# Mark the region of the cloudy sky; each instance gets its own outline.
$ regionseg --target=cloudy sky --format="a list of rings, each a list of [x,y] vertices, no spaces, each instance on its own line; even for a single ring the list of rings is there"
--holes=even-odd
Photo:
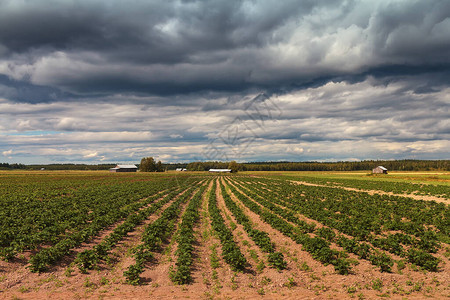
[[[318,160],[324,161],[376,159],[450,159],[450,0],[369,0],[341,1],[333,0],[189,1],[113,1],[109,0],[55,1],[0,0],[0,162],[39,163],[75,162],[80,163],[139,162],[143,156],[153,156],[165,162],[236,159],[240,161],[287,160],[295,161]]]

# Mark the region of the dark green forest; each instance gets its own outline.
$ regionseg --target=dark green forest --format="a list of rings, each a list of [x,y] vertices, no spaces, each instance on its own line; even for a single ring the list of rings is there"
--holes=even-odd
[[[450,160],[391,160],[387,161],[377,160],[365,160],[367,161],[349,162],[257,162],[243,163],[239,164],[239,170],[244,171],[362,171],[371,170],[380,165],[385,166],[388,170],[399,171],[430,171],[434,170],[445,171],[450,171]],[[211,168],[227,168],[229,162],[192,162],[187,165],[187,169],[193,171],[199,171],[208,170]]]
[[[241,163],[237,164],[237,170],[242,171],[364,171],[373,169],[377,166],[381,165],[392,171],[450,171],[450,160],[366,160],[355,162],[255,162]],[[84,164],[56,164],[28,165],[17,163],[12,164],[6,163],[0,163],[0,170],[11,170],[15,169],[24,170],[41,170],[42,168],[46,170],[108,170],[117,164],[100,164],[96,165]],[[229,162],[210,161],[206,162],[176,163],[162,163],[159,170],[174,170],[178,168],[187,168],[188,171],[206,171],[212,168],[229,168]]]

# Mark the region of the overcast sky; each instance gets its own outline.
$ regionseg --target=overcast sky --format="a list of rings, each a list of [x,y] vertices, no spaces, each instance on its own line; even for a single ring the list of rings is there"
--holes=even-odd
[[[139,162],[143,156],[152,156],[165,162],[184,162],[196,160],[227,160],[250,161],[283,160],[298,161],[317,160],[324,161],[378,159],[450,159],[450,0],[380,0],[340,1],[334,0],[200,1],[124,1],[98,0],[78,1],[0,0],[0,162],[39,163],[75,162],[80,163]]]

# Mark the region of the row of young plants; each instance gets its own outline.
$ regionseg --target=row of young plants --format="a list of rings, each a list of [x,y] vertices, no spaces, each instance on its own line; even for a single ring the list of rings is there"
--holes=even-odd
[[[439,246],[436,235],[433,231],[427,230],[415,235],[420,236],[419,240],[408,235],[402,233],[388,234],[387,237],[377,237],[373,234],[370,234],[365,240],[373,244],[374,246],[405,258],[410,262],[418,265],[429,271],[436,271],[440,260],[426,252],[435,252]],[[327,225],[333,227],[334,224],[331,218],[318,219]],[[401,244],[408,245],[408,250],[404,250]],[[305,189],[302,188],[301,195],[305,196]],[[353,232],[343,232],[353,236]],[[361,236],[357,236],[357,240],[362,240]],[[411,246],[418,246],[419,249],[412,248]],[[375,261],[386,261],[386,259],[377,260]],[[299,186],[292,185],[295,189]],[[346,220],[353,219],[347,217]],[[318,220],[317,215],[314,219]],[[335,228],[340,229],[337,225]],[[320,213],[316,211],[316,215]],[[299,211],[299,210],[294,208],[294,210]],[[349,227],[345,226],[344,229]],[[293,198],[291,193],[291,198]]]
[[[196,193],[189,203],[187,208],[184,214],[176,236],[177,247],[176,254],[177,258],[176,269],[171,271],[170,276],[172,281],[177,284],[187,284],[193,281],[191,275],[192,269],[194,244],[195,240],[193,227],[199,221],[199,208],[201,204],[204,193],[210,181],[208,181],[207,184],[203,185]]]
[[[243,271],[247,264],[247,260],[241,252],[239,248],[234,239],[233,235],[231,231],[226,225],[222,216],[221,215],[220,210],[217,206],[216,190],[217,186],[215,180],[212,187],[212,191],[209,195],[208,204],[208,209],[211,220],[211,225],[213,229],[217,234],[221,243],[222,249],[222,254],[224,261],[230,265],[233,270],[238,271]]]
[[[384,233],[381,235],[372,233],[362,238],[358,235],[357,238],[369,242],[376,247],[407,259],[411,263],[413,263],[429,271],[438,271],[439,259],[429,253],[436,253],[440,246],[438,239],[438,235],[433,231],[424,227],[423,224],[415,224],[411,222],[401,222],[401,215],[395,215],[394,218],[398,223],[404,226],[391,226],[392,223],[385,224],[381,223],[379,226],[385,230],[402,230],[415,234],[413,236],[403,233]],[[352,220],[336,224],[330,218],[322,220],[330,226],[340,230],[350,235],[355,236],[354,231],[343,231],[351,227],[349,223],[355,218],[347,216],[347,220]],[[370,213],[374,210],[368,210],[364,216],[357,216],[358,220],[370,218]],[[383,200],[378,199],[381,204],[383,204]],[[394,210],[392,213],[398,212]],[[365,202],[370,204],[370,201]]]
[[[168,184],[162,180],[149,180],[145,182],[130,182],[124,181],[120,183],[112,181],[118,185],[112,186],[109,181],[75,181],[76,189],[71,189],[69,179],[56,177],[55,180],[62,181],[58,187],[61,191],[57,195],[45,193],[48,187],[44,184],[36,189],[41,191],[37,193],[31,188],[36,186],[34,181],[29,182],[25,179],[23,183],[24,187],[30,187],[30,191],[21,191],[15,194],[0,195],[0,204],[2,208],[0,212],[0,257],[7,259],[13,258],[16,254],[26,250],[35,249],[42,245],[54,245],[68,237],[72,234],[87,228],[95,219],[108,215],[112,209],[116,211],[168,188]]]
[[[403,197],[383,196],[323,187],[315,187],[300,185],[296,185],[286,182],[282,192],[268,193],[274,195],[278,195],[286,204],[289,208],[304,214],[316,214],[318,218],[326,219],[341,227],[340,230],[347,234],[366,240],[373,233],[378,235],[385,231],[399,230],[417,237],[412,239],[402,238],[406,241],[426,252],[435,253],[439,247],[438,240],[445,242],[449,241],[450,228],[449,224],[450,210],[442,203],[419,201]],[[437,232],[429,227],[436,227]],[[351,219],[346,217],[350,215]]]
[[[361,259],[368,259],[371,263],[380,267],[381,271],[388,272],[392,272],[393,260],[389,256],[371,246],[370,244],[348,238],[342,235],[327,235],[331,238],[327,239],[332,241],[342,247],[347,251],[356,254]],[[409,262],[419,266],[426,270],[436,272],[438,269],[439,259],[438,259],[426,252],[414,248],[410,248],[406,251],[402,251],[396,255],[406,258]],[[387,251],[391,250],[393,246],[388,247],[383,247],[383,245],[376,244],[372,242],[374,246]],[[327,229],[334,233],[330,228],[321,228],[325,230]],[[390,245],[397,245],[395,241]]]
[[[365,179],[356,179],[329,177],[324,178],[305,176],[286,176],[285,178],[296,180],[299,180],[311,183],[325,185],[333,186],[337,185],[365,190],[380,190],[386,192],[391,192],[397,194],[409,194],[428,195],[445,198],[450,198],[450,189],[448,185],[442,184],[435,184],[413,183],[401,181],[397,181],[393,178],[389,178],[369,177]]]
[[[117,222],[121,219],[126,217],[137,210],[142,206],[147,204],[147,200],[128,205],[117,210],[112,210],[107,214],[96,218],[86,227],[68,236],[51,247],[43,249],[30,258],[29,263],[30,263],[29,268],[32,272],[42,272],[47,271],[50,266],[65,256],[69,254],[72,249],[80,245],[99,233],[103,229]]]
[[[248,235],[253,241],[263,252],[268,253],[268,259],[269,265],[275,268],[280,271],[286,268],[287,264],[284,259],[284,255],[280,252],[275,251],[275,244],[272,242],[268,233],[254,228],[252,223],[248,217],[244,213],[240,207],[232,200],[224,185],[221,182],[220,186],[223,198],[226,205],[233,215],[237,223],[241,224]]]
[[[235,179],[233,183],[238,185],[246,190],[247,193],[251,196],[253,200],[281,217],[291,223],[295,224],[300,231],[304,233],[313,233],[317,226],[313,223],[309,223],[298,218],[297,214],[290,209],[283,207],[283,202],[277,198],[273,197],[267,197],[261,196],[263,192],[261,189],[253,185],[244,185],[240,182]]]
[[[350,253],[356,254],[359,258],[366,259],[374,265],[380,267],[381,272],[391,272],[394,261],[391,257],[380,251],[376,249],[367,243],[363,243],[354,239],[348,239],[345,236],[338,233],[327,227],[320,227],[311,232],[315,234],[319,237],[321,237],[328,242],[332,242],[344,248],[344,250]],[[246,190],[248,194],[255,198],[255,197],[264,198],[261,194],[257,193],[253,190],[244,184],[240,186],[242,186]],[[343,241],[351,241],[354,247],[346,247],[346,243],[340,243]],[[277,199],[272,197],[268,197],[280,205],[284,204]]]
[[[292,204],[294,198],[291,196],[291,200],[281,201],[272,192],[261,192],[261,190],[254,190],[252,191],[260,197],[270,197],[275,202],[281,205],[287,206],[294,211],[299,212],[324,224],[351,236],[355,236],[358,241],[362,240],[372,243],[374,246],[405,258],[410,262],[420,266],[429,271],[436,271],[440,260],[425,251],[436,251],[438,246],[435,233],[429,231],[425,231],[420,235],[421,239],[416,239],[404,234],[399,233],[393,234],[388,234],[386,238],[382,237],[376,237],[374,234],[362,235],[357,230],[364,226],[364,223],[358,226],[354,226],[353,222],[361,222],[362,217],[355,221],[353,217],[349,218],[346,213],[343,214],[339,213],[338,218],[342,220],[341,215],[344,217],[342,224],[330,215],[330,209],[315,210],[310,208],[305,211],[304,207],[308,205],[308,199],[300,204]],[[389,271],[393,263],[392,259],[368,244],[362,243],[360,247],[365,251],[368,247],[371,254],[366,257],[374,264],[379,265],[383,271]],[[352,252],[358,255],[361,251],[352,247],[344,247],[347,251]],[[410,248],[405,251],[401,244],[412,246],[417,245],[423,249]],[[305,189],[302,185],[301,196],[306,197]],[[328,199],[322,195],[320,202],[326,202]],[[247,188],[252,189],[253,185],[248,185]],[[312,187],[305,187],[308,189]]]
[[[384,195],[371,195],[367,193],[351,191],[330,187],[318,187],[294,184],[287,180],[272,181],[283,188],[276,192],[283,199],[294,199],[295,203],[300,202],[306,209],[312,205],[312,210],[316,210],[316,206],[320,206],[334,212],[341,210],[348,214],[359,213],[355,219],[362,220],[371,228],[361,231],[361,235],[373,232],[378,233],[383,230],[400,230],[406,233],[418,236],[427,231],[430,225],[436,227],[438,235],[441,239],[449,241],[450,229],[449,223],[450,211],[446,204],[429,201],[416,200],[408,197],[399,197]],[[344,219],[344,216],[330,214],[329,217],[338,218],[340,217]],[[325,199],[321,204],[317,199]],[[262,183],[267,180],[261,178]]]
[[[288,221],[295,224],[302,232],[306,233],[310,233],[314,232],[316,225],[313,223],[309,223],[299,219],[296,214],[289,209],[282,206],[280,201],[275,198],[258,197],[257,202],[259,203],[271,211],[275,213],[283,218]],[[261,189],[254,186],[250,186],[252,187],[248,190],[252,192],[253,195],[259,196],[259,193],[262,193]],[[269,201],[265,199],[271,199]]]
[[[234,195],[246,206],[255,213],[259,215],[263,221],[270,225],[277,230],[297,243],[302,245],[302,249],[310,253],[312,257],[325,265],[332,264],[338,273],[344,275],[348,274],[351,270],[351,264],[347,254],[342,251],[338,251],[330,248],[331,243],[318,236],[312,237],[306,232],[303,229],[293,225],[275,213],[265,206],[269,202],[249,196],[236,189],[233,185],[229,185],[230,188]]]
[[[44,272],[53,264],[70,253],[71,249],[76,247],[87,241],[100,232],[100,231],[126,217],[138,210],[142,207],[147,205],[153,200],[150,198],[145,198],[140,201],[129,204],[119,208],[111,203],[105,215],[102,215],[94,219],[84,228],[71,234],[51,247],[45,248],[40,251],[30,258],[28,268],[33,272]],[[128,195],[128,197],[133,197],[133,195]]]
[[[142,236],[141,241],[142,243],[133,249],[133,255],[135,259],[135,264],[132,264],[124,273],[127,283],[134,285],[140,284],[140,275],[144,271],[145,263],[155,256],[153,253],[162,249],[163,244],[168,242],[175,229],[176,223],[181,212],[183,204],[190,199],[194,190],[198,186],[191,186],[181,195],[166,209],[164,211],[157,220],[147,225]]]
[[[140,224],[151,215],[156,212],[180,193],[180,188],[176,186],[167,191],[168,194],[157,202],[147,207],[129,215],[122,224],[118,225],[113,231],[113,232],[106,237],[98,244],[91,249],[78,253],[75,262],[79,269],[83,272],[95,268],[100,261],[107,259],[110,252],[115,246],[120,241],[130,232],[134,230],[136,226]],[[151,203],[161,196],[159,194],[150,198]]]
[[[342,235],[333,233],[335,232],[329,228],[318,228],[314,233],[342,247],[347,251],[355,254],[360,258],[369,260],[374,265],[379,266],[381,271],[390,272],[395,261],[389,256],[368,244],[360,241],[361,240],[349,239]],[[430,271],[436,271],[439,260],[424,251],[413,248],[399,255],[406,258],[412,263],[414,263]],[[387,247],[378,247],[380,244],[374,244],[375,247],[397,254],[391,250],[395,248]],[[253,197],[272,197],[265,195],[257,194],[253,194]],[[282,201],[278,201],[274,198],[271,199],[281,205],[287,205]],[[250,186],[246,186],[246,188],[252,188],[255,186],[251,185]],[[377,241],[382,241],[384,240],[378,237]],[[402,236],[400,233],[395,236]],[[388,245],[394,245],[392,242]],[[395,244],[398,249],[399,245]],[[253,190],[253,192],[260,190]]]
[[[320,211],[316,211],[315,203],[327,201],[330,196],[323,193],[322,195],[316,194],[312,195],[307,193],[312,189],[320,189],[316,187],[306,187],[309,191],[303,189],[297,192],[294,192],[295,185],[288,182],[284,182],[282,191],[274,191],[264,190],[256,188],[252,185],[247,184],[241,181],[240,183],[249,191],[257,197],[264,199],[270,199],[274,206],[279,206],[290,212],[296,218],[296,213],[300,213],[322,223],[326,221],[331,222],[335,221],[335,225],[339,225],[341,221],[344,222],[356,222],[353,220],[349,220],[346,213],[341,213],[341,210],[336,216],[333,210],[334,208],[336,211],[336,207],[326,208],[321,207]],[[376,227],[372,224],[363,224],[370,228],[363,230],[358,230],[360,226],[356,226],[342,226],[342,228],[338,228],[344,233],[353,236],[365,238],[367,233],[369,235],[371,230],[375,232],[381,233],[381,226]],[[301,202],[296,197],[300,193]],[[333,203],[329,203],[338,207],[339,204]],[[327,223],[326,225],[334,228],[336,226],[331,226]],[[338,203],[339,198],[334,198]],[[318,205],[323,205],[319,203]]]

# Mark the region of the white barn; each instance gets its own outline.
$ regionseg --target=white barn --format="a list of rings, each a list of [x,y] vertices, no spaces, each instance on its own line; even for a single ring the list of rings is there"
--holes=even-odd
[[[108,170],[111,172],[136,172],[138,168],[134,165],[118,165],[115,167]]]
[[[232,170],[230,169],[209,169],[209,172],[224,173],[231,173]]]

